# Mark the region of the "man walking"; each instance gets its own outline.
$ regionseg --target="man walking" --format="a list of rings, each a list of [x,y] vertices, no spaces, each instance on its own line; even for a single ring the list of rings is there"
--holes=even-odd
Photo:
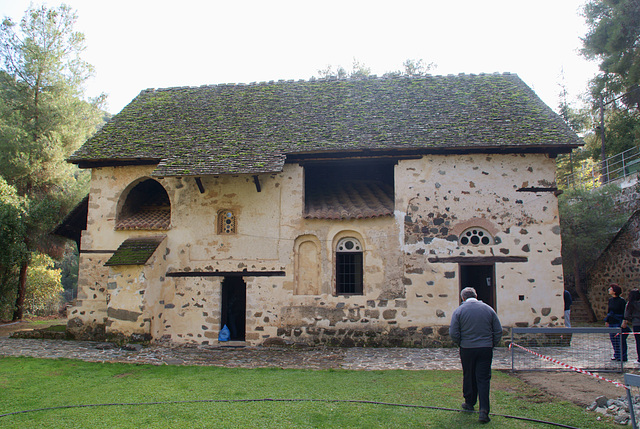
[[[484,423],[490,422],[489,413],[490,409],[489,398],[493,348],[497,346],[502,336],[502,326],[495,312],[489,305],[477,300],[477,295],[475,289],[466,286],[460,293],[463,302],[453,313],[449,333],[454,343],[460,347],[460,357],[463,370],[463,394],[465,401],[462,405],[462,409],[466,411],[473,411],[475,404],[479,400],[479,422]]]

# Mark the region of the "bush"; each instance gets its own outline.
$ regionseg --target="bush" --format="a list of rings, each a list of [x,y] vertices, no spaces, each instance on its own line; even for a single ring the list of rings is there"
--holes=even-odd
[[[35,253],[29,266],[27,274],[27,285],[25,301],[25,312],[32,315],[43,316],[57,313],[62,302],[62,296],[63,290],[61,282],[61,270],[54,268],[54,260],[45,254]]]

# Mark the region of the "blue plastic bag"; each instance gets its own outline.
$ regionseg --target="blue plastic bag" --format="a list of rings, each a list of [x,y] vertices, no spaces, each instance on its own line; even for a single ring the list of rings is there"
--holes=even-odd
[[[219,333],[218,341],[220,342],[224,342],[229,341],[230,337],[230,331],[226,324],[225,324]]]

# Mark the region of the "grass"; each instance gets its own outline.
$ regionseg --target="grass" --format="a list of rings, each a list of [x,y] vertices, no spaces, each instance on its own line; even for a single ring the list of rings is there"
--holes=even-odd
[[[244,369],[188,366],[161,366],[57,360],[0,357],[0,415],[18,411],[72,405],[142,403],[169,401],[230,400],[271,398],[278,399],[319,399],[361,400],[422,405],[457,409],[461,401],[461,371],[379,371]],[[452,428],[478,427],[477,414],[383,405],[324,402],[196,402],[152,405],[121,405],[45,410],[0,417],[0,427],[7,428],[289,428]],[[492,413],[557,422],[574,427],[611,428],[613,423],[596,421],[596,416],[571,403],[551,398],[505,373],[494,371],[492,383]],[[491,428],[544,428],[550,426],[493,416]]]
[[[52,318],[39,318],[35,317],[33,318],[26,318],[21,321],[22,326],[28,328],[32,328],[39,329],[54,325],[66,325],[66,320],[62,319]]]
[[[56,332],[66,332],[66,325],[51,325],[44,328],[43,329],[47,331]]]

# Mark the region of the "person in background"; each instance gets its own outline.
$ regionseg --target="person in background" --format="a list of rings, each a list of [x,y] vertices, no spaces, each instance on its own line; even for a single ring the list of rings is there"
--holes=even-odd
[[[609,287],[608,292],[611,297],[608,303],[608,312],[605,318],[605,326],[610,327],[621,327],[624,317],[626,302],[621,296],[622,290],[618,284],[612,283]],[[627,335],[623,333],[622,335],[615,333],[610,333],[610,337],[614,353],[612,360],[617,361],[627,361]],[[622,330],[624,331],[628,331],[628,327]]]
[[[473,411],[475,404],[479,400],[479,421],[484,424],[489,422],[490,403],[489,398],[490,390],[491,368],[493,353],[493,348],[497,346],[502,336],[502,327],[496,313],[489,305],[477,300],[477,294],[474,288],[466,287],[460,293],[463,303],[453,312],[449,330],[450,336],[454,343],[460,347],[460,356],[463,372],[463,394],[465,401],[461,406],[464,411]]]
[[[626,329],[629,323],[630,323],[634,333],[640,332],[640,292],[638,289],[634,289],[629,292],[628,301],[625,308],[624,320],[621,326]],[[634,336],[636,345],[637,359],[635,363],[640,365],[640,339],[638,336]]]
[[[572,303],[572,298],[570,293],[567,289],[564,292],[564,321],[565,327],[571,327],[570,318],[570,311]]]

